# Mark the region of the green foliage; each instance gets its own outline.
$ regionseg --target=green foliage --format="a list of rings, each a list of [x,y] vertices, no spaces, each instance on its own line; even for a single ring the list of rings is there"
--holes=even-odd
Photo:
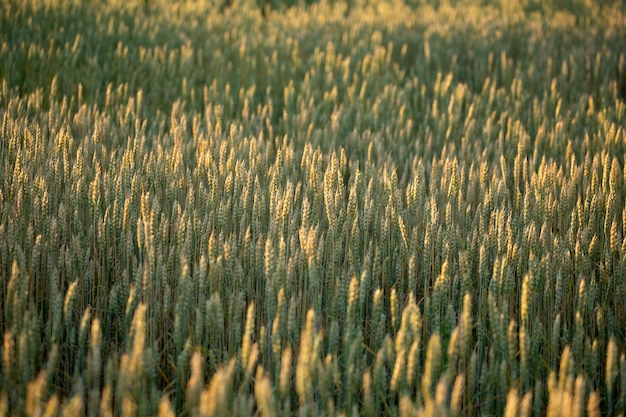
[[[7,0],[0,10],[0,415],[186,416],[315,415],[617,415],[626,413],[626,120],[625,89],[626,14],[620,1],[393,1],[315,2],[103,1]]]

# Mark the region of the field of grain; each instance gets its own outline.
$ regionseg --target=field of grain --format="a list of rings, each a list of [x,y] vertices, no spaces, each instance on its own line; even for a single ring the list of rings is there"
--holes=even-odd
[[[495,416],[624,416],[626,409],[626,8],[622,1],[560,0],[368,0],[330,1],[234,0],[1,0],[0,9],[0,416]]]

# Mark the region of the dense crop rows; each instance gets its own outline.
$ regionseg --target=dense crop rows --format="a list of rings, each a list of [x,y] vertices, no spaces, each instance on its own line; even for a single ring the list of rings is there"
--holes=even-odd
[[[242,0],[229,6],[193,1],[81,2],[5,0],[0,9],[0,415],[130,416],[415,415],[595,416],[624,414],[626,407],[626,15],[622,2],[394,2],[321,3],[293,8],[272,1],[260,9]]]

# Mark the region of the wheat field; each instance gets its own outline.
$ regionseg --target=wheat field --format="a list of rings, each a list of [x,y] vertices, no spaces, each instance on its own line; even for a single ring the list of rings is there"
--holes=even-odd
[[[565,416],[622,416],[626,415],[626,8],[622,1],[560,0],[340,0],[336,1],[86,0],[0,0],[0,416]]]

